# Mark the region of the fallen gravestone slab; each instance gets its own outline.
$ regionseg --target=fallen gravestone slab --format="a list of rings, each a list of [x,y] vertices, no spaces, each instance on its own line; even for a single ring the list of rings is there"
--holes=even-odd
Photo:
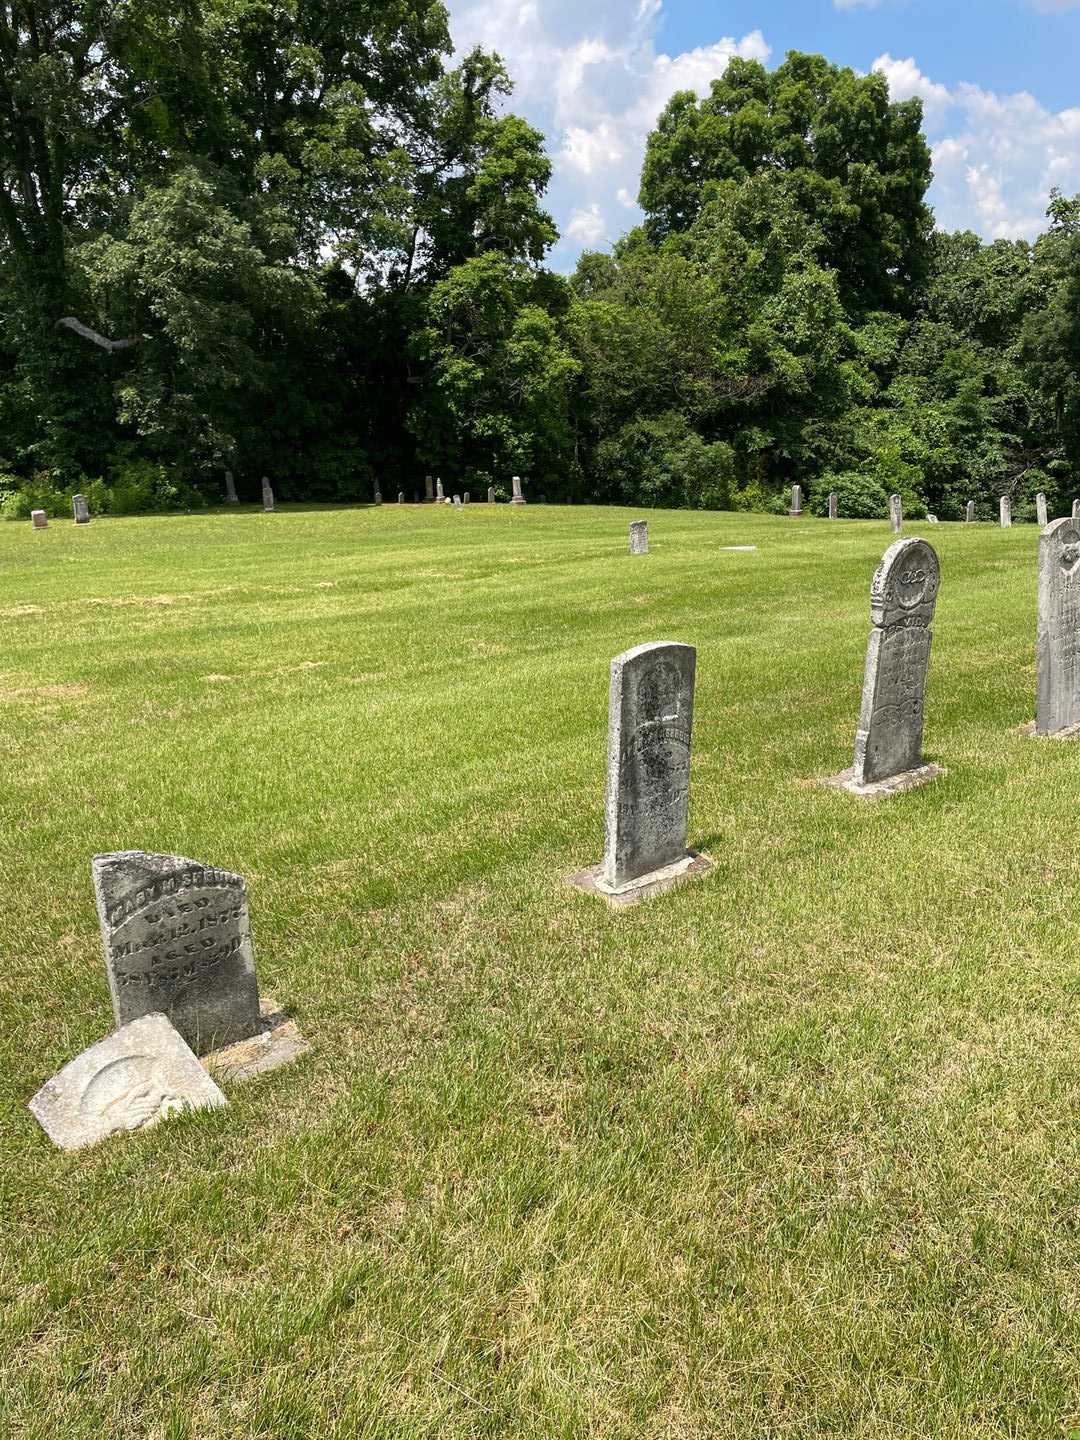
[[[111,1134],[148,1128],[167,1116],[189,1109],[216,1108],[227,1103],[224,1095],[164,1014],[152,1013],[126,1024],[72,1060],[41,1087],[28,1106],[55,1145],[68,1151],[97,1143]]]

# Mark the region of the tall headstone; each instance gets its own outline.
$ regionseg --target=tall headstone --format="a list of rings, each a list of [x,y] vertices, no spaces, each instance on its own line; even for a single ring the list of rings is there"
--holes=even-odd
[[[374,491],[374,504],[377,506],[381,506],[383,502],[383,498],[380,490],[377,486]]]
[[[463,502],[461,496],[456,493],[453,497],[453,504],[454,508],[463,508]]]
[[[792,518],[797,518],[802,516],[803,512],[803,497],[801,485],[797,484],[792,486],[791,495],[791,506],[789,514]]]
[[[1002,495],[999,502],[1000,524],[1002,528],[1010,528],[1012,523],[1011,498],[1007,495]]]
[[[1040,535],[1038,563],[1037,676],[1037,705],[1035,731],[1040,736],[1056,735],[1080,725],[1080,521],[1068,518],[1054,521]]]
[[[231,470],[225,470],[226,504],[238,504],[238,498],[235,486],[233,474]]]
[[[164,1014],[152,1013],[128,1023],[76,1057],[45,1083],[29,1103],[29,1108],[58,1148],[72,1150],[91,1145],[115,1133],[146,1129],[168,1116],[189,1109],[216,1108],[227,1104],[224,1095]]]
[[[838,496],[836,492],[831,492],[828,498],[828,518],[831,520],[838,518]]]
[[[439,503],[446,498],[444,494],[443,485],[441,477],[436,477],[436,499]]]
[[[931,627],[940,581],[940,567],[934,548],[923,539],[909,538],[896,541],[887,549],[875,574],[871,589],[871,618],[873,627],[868,641],[859,725],[856,736],[853,768],[830,781],[858,793],[879,793],[906,788],[942,773],[938,767],[925,765],[922,753],[925,690],[931,644]]]
[[[73,496],[73,520],[76,525],[89,524],[90,517],[89,505],[86,496],[78,494]]]
[[[891,529],[894,534],[901,534],[903,529],[902,497],[898,494],[893,494],[889,500],[889,516]]]
[[[487,503],[495,503],[495,490],[494,486],[489,486],[487,493]]]
[[[1046,527],[1048,523],[1048,509],[1046,496],[1043,492],[1039,492],[1036,497],[1037,524],[1041,529]]]
[[[434,499],[433,484],[433,477],[430,475],[425,475],[425,502],[432,502]]]
[[[648,553],[648,521],[631,522],[629,529],[629,550],[631,555],[642,555]]]
[[[470,491],[465,491],[463,498],[464,504],[470,503]]]
[[[42,529],[47,528],[48,524],[47,514],[45,510],[41,509],[31,511],[31,516],[33,528],[38,529]]]
[[[398,504],[401,505],[405,504],[405,495],[404,491],[398,491]]]
[[[974,500],[969,500],[966,505],[965,520],[966,523],[973,523],[975,520],[975,504]]]
[[[526,503],[522,492],[522,482],[519,476],[515,475],[511,477],[512,479],[512,503],[516,505],[522,505]]]
[[[273,491],[267,476],[263,476],[261,481],[262,491],[263,510],[267,513],[273,512],[275,508],[275,503]]]
[[[245,882],[241,876],[179,856],[130,851],[95,856],[92,867],[107,974],[118,1026],[150,1013],[163,1012],[198,1055],[254,1035],[260,1031],[260,1012]]]
[[[1080,499],[1073,499],[1071,515],[1073,519],[1080,520]]]

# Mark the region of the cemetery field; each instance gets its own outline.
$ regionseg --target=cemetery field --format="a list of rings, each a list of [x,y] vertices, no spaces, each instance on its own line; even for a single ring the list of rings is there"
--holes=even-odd
[[[873,803],[811,783],[851,764],[874,568],[891,539],[887,524],[651,511],[649,556],[627,555],[628,509],[469,506],[318,510],[0,526],[0,887],[0,1435],[18,1440],[436,1440],[633,1440],[1062,1436],[1080,1431],[1080,746],[1021,736],[1035,709],[1035,526],[906,526],[936,546],[942,567],[926,712],[925,754],[949,775],[909,794]],[[225,1089],[230,1104],[69,1155],[54,1149],[25,1106],[43,1081],[113,1025],[90,876],[94,853],[131,848],[184,854],[247,877],[260,989],[293,1014],[313,1050],[293,1066]],[[714,873],[622,914],[563,881],[601,858],[609,662],[619,651],[664,638],[698,647],[689,840],[716,860]]]

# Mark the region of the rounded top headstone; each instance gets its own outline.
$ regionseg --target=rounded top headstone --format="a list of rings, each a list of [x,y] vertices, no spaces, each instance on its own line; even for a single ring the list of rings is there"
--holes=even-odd
[[[1080,519],[1066,517],[1050,522],[1042,531],[1040,537],[1040,546],[1051,547],[1057,552],[1059,565],[1066,574],[1071,576],[1080,563]]]
[[[887,549],[875,573],[871,589],[871,618],[875,625],[887,627],[903,621],[918,619],[927,624],[932,615],[940,583],[940,565],[934,548],[922,538],[911,537],[897,541]]]

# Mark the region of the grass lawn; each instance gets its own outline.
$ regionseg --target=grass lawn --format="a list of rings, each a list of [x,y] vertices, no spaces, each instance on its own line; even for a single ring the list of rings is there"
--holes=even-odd
[[[473,506],[260,512],[0,527],[0,887],[0,1436],[73,1440],[426,1440],[1068,1436],[1080,1419],[1080,748],[1019,736],[1034,711],[1035,527],[928,526],[943,563],[927,708],[926,751],[949,777],[876,805],[807,783],[851,763],[874,566],[890,540],[887,525],[654,511],[647,559],[627,556],[627,509]],[[294,1067],[227,1090],[230,1106],[68,1156],[54,1150],[24,1105],[43,1080],[112,1026],[90,879],[91,855],[119,848],[177,851],[248,877],[260,988],[290,1009],[315,1048]],[[718,861],[713,875],[622,915],[561,882],[600,857],[609,659],[653,638],[699,647],[690,840]]]

